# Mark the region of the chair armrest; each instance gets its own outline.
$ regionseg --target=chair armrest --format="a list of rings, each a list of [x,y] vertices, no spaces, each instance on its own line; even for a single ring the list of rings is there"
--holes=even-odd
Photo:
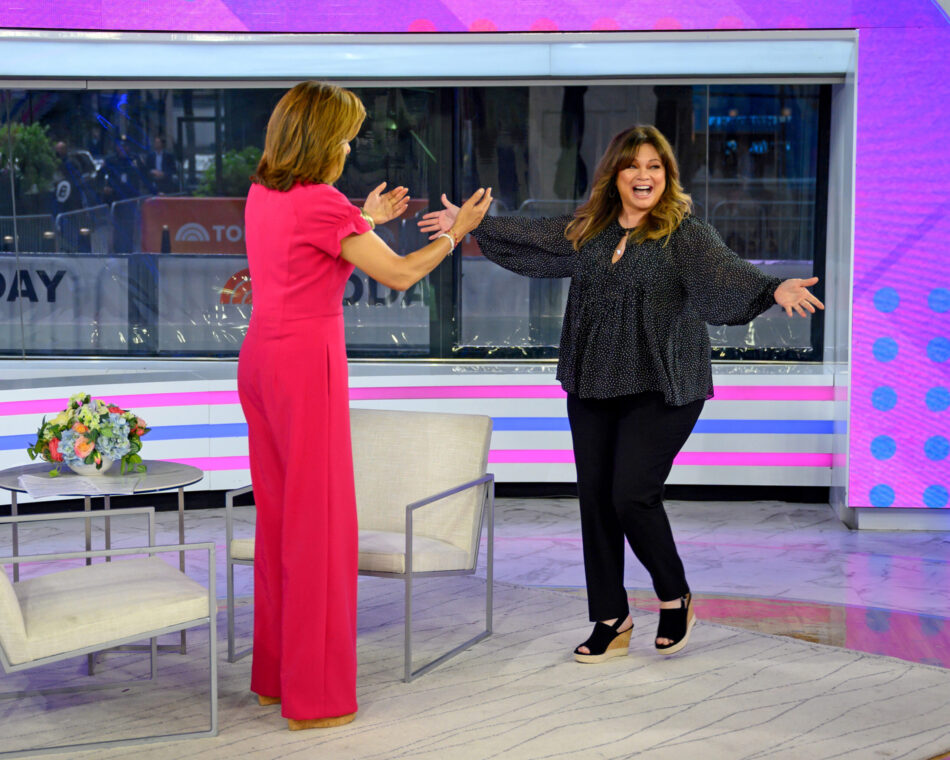
[[[250,485],[227,491],[225,495],[225,506],[226,510],[225,514],[226,522],[226,546],[230,552],[230,547],[233,537],[233,515],[234,501],[235,497],[248,493],[254,488],[251,484]]]
[[[459,485],[424,498],[411,503],[406,507],[407,517],[408,521],[411,513],[424,506],[429,505],[437,501],[465,490],[494,480],[494,475],[490,472],[476,479]]]
[[[139,547],[129,547],[84,551],[63,552],[37,555],[13,555],[0,557],[0,564],[9,564],[15,561],[24,564],[38,562],[47,562],[60,560],[94,558],[148,554],[170,553],[191,550],[209,550],[213,556],[215,546],[213,542],[201,542],[201,543],[167,545],[154,545]]]
[[[233,506],[233,499],[238,496],[245,494],[253,490],[253,485],[248,485],[239,488],[226,491],[225,495],[226,501],[226,506]]]
[[[493,483],[494,479],[493,473],[487,473],[478,478],[455,486],[411,503],[406,508],[406,521],[405,538],[406,544],[405,555],[406,571],[411,573],[412,557],[413,513],[423,507],[428,506],[457,493],[488,483]],[[484,509],[484,502],[482,508]]]

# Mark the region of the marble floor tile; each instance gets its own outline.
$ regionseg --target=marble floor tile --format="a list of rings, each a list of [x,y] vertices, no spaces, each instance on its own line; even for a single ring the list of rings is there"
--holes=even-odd
[[[778,501],[726,502],[669,501],[667,508],[699,612],[706,618],[772,633],[780,633],[950,667],[950,534],[913,532],[855,532],[840,523],[828,505],[783,503]],[[584,577],[577,500],[569,498],[501,498],[496,500],[495,579],[524,586],[557,588],[584,596]],[[224,510],[188,510],[185,515],[187,542],[213,541],[217,548],[216,584],[219,597],[225,596]],[[82,549],[82,520],[69,525],[69,530],[39,523],[21,531],[21,548],[47,552]],[[627,550],[625,580],[633,606],[651,610],[656,604],[647,574]],[[116,516],[111,522],[113,546],[131,545],[141,533],[142,518]],[[158,512],[157,544],[178,544],[177,512]],[[235,536],[253,536],[253,508],[237,507]],[[206,556],[195,551],[187,556],[187,572],[198,580],[207,580]],[[239,597],[251,596],[252,569],[239,566],[236,570],[236,592]],[[92,531],[94,549],[104,546],[103,524],[97,520]],[[9,531],[0,533],[0,551],[7,554]],[[484,538],[478,574],[484,576]],[[588,621],[578,620],[578,633],[586,632]],[[23,568],[24,577],[38,570]],[[165,559],[177,564],[174,554]]]

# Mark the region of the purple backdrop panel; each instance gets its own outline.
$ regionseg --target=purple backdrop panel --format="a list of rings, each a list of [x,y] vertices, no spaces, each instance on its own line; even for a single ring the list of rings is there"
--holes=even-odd
[[[860,33],[856,198],[850,496],[851,506],[950,507],[950,444],[947,424],[950,402],[950,177],[950,28],[937,29],[872,29]]]
[[[603,2],[532,0],[514,3],[509,0],[417,0],[399,5],[379,0],[284,1],[236,0],[155,0],[129,3],[118,0],[9,0],[0,12],[0,27],[24,28],[162,31],[229,31],[322,33],[513,31],[665,30],[926,27],[941,24],[942,13],[932,0],[875,1],[831,0],[819,4],[809,0],[779,0],[757,3],[716,0],[689,2],[682,0],[607,0]]]
[[[375,0],[360,2],[253,2],[249,0],[158,0],[140,4],[107,0],[8,0],[0,11],[0,27],[172,31],[354,32],[569,31],[601,30],[835,28],[859,28],[859,88],[855,226],[856,230],[849,499],[852,506],[950,508],[950,437],[947,430],[950,400],[950,194],[950,26],[946,15],[934,0],[827,0],[777,0],[755,3],[720,0],[605,0],[601,3],[492,0],[420,0],[394,7]]]

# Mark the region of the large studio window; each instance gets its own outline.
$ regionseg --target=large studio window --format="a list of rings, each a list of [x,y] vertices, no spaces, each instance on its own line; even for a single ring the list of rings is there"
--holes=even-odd
[[[50,355],[235,357],[247,328],[253,298],[244,249],[243,204],[271,111],[283,89],[5,90],[0,143],[0,355]],[[457,201],[481,186],[492,186],[496,199],[491,214],[535,217],[569,213],[586,197],[598,157],[614,133],[635,123],[655,123],[672,142],[697,214],[712,223],[735,252],[778,276],[806,276],[823,271],[825,194],[821,157],[827,149],[828,85],[504,85],[358,87],[368,114],[338,187],[357,204],[381,181],[409,186],[413,200],[406,216],[377,230],[396,251],[406,254],[427,242],[415,225],[422,213],[438,207],[442,192]],[[356,270],[344,293],[348,348],[351,357],[412,358],[556,358],[567,281],[520,278],[485,260],[470,236],[457,254],[406,293],[393,292]],[[821,318],[789,320],[775,308],[745,327],[711,328],[715,357],[808,360],[821,356]]]
[[[653,123],[669,138],[680,164],[682,182],[694,200],[694,213],[710,222],[734,251],[766,271],[779,277],[808,277],[824,268],[824,229],[815,221],[822,218],[825,199],[819,191],[821,139],[820,130],[823,87],[816,85],[641,86],[601,85],[568,87],[474,88],[462,90],[463,178],[465,189],[491,184],[498,199],[492,213],[538,217],[570,213],[586,196],[599,157],[612,135],[636,123]],[[567,281],[523,278],[503,270],[482,257],[473,240],[463,250],[460,331],[456,355],[506,357],[556,356]],[[709,327],[716,358],[811,360],[821,357],[820,317],[789,321],[777,305],[745,327]]]

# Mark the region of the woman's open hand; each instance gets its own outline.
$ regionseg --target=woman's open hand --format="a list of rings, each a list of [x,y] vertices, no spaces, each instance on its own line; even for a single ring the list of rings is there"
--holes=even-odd
[[[424,215],[418,223],[419,230],[424,233],[429,233],[429,239],[433,240],[441,234],[448,231],[453,225],[459,212],[460,208],[450,202],[444,192],[441,197],[441,202],[445,208],[442,210],[430,212]]]
[[[784,281],[779,285],[774,294],[774,299],[786,312],[788,316],[792,316],[793,310],[803,317],[807,317],[806,310],[810,313],[815,313],[816,308],[824,310],[824,304],[806,288],[815,285],[818,281],[818,276],[806,279],[791,278]]]
[[[481,222],[488,210],[492,201],[491,188],[486,189],[480,188],[459,208],[447,202],[443,194],[443,203],[447,205],[447,209],[439,214],[448,214],[450,205],[455,211],[448,231],[459,241],[467,234],[476,228]]]
[[[383,224],[402,215],[406,211],[410,199],[408,195],[408,187],[398,186],[383,195],[387,183],[383,182],[367,195],[362,211],[370,216],[377,225]]]

